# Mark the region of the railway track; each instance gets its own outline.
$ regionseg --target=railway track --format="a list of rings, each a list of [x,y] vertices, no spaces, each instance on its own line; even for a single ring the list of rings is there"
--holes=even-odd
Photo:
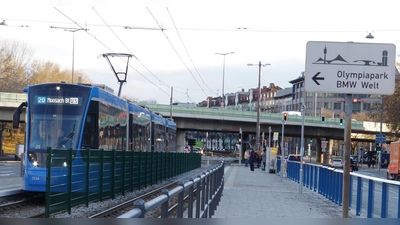
[[[28,212],[32,211],[31,215],[33,216],[37,214],[38,207],[44,209],[45,201],[44,194],[32,193],[21,193],[21,194],[9,196],[8,195],[7,200],[3,200],[0,204],[0,218],[15,218],[22,214],[24,215],[31,214]],[[32,217],[30,216],[23,216],[26,217]]]
[[[124,213],[128,211],[133,209],[134,207],[133,203],[138,199],[149,200],[161,195],[161,191],[164,189],[172,189],[178,186],[178,182],[174,182],[161,187],[160,187],[152,191],[134,198],[130,200],[110,208],[101,212],[95,214],[87,218],[115,218]],[[157,216],[157,212],[153,212],[156,214]]]

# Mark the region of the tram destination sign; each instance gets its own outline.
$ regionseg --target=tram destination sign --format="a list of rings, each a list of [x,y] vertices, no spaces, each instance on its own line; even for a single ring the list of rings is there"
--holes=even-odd
[[[313,92],[351,94],[375,94],[388,95],[393,94],[394,90],[395,76],[395,60],[396,48],[394,44],[359,43],[349,42],[321,42],[311,41],[307,43],[306,50],[305,85],[306,92]]]

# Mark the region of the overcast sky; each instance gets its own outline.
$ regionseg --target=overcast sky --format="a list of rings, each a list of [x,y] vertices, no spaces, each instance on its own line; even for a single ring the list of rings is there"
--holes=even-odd
[[[262,68],[261,86],[268,86],[271,82],[283,88],[290,87],[289,81],[298,77],[305,68],[306,45],[308,41],[385,43],[392,43],[398,46],[400,39],[400,23],[398,18],[399,0],[384,0],[380,1],[364,0],[309,1],[287,0],[278,1],[260,0],[235,1],[229,0],[175,1],[46,1],[8,1],[0,0],[0,22],[4,20],[9,26],[0,26],[0,38],[22,41],[33,51],[36,59],[55,62],[67,70],[72,68],[73,33],[48,27],[87,28],[87,32],[82,30],[75,32],[74,64],[75,70],[87,74],[94,83],[105,84],[114,89],[117,95],[119,86],[115,76],[105,58],[98,56],[104,53],[126,53],[134,55],[129,62],[127,85],[123,85],[122,94],[141,100],[153,99],[162,104],[169,104],[172,86],[174,102],[200,102],[208,96],[220,96],[222,91],[223,71],[223,56],[214,53],[233,53],[225,56],[225,72],[224,93],[233,93],[242,89],[247,90],[258,86],[258,67],[246,64],[268,63],[272,65]],[[122,57],[112,63],[118,71],[125,71],[127,57]],[[370,31],[376,37],[372,40],[365,38]],[[136,29],[124,29],[125,25]]]

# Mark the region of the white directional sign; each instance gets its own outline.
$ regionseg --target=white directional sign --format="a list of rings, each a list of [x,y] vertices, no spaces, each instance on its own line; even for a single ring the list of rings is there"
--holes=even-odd
[[[278,132],[274,132],[273,135],[273,140],[278,140],[279,133]]]
[[[359,43],[349,42],[319,42],[311,41],[307,43],[306,52],[305,83],[305,91],[310,92],[337,93],[346,94],[377,94],[388,95],[393,94],[395,82],[395,69],[396,48],[394,44]]]

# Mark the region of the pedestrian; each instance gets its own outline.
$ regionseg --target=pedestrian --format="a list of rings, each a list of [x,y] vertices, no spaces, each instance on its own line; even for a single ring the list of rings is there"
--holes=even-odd
[[[262,170],[265,170],[266,168],[266,150],[264,149],[262,153],[262,158],[261,156],[262,160]]]
[[[250,168],[251,171],[254,171],[254,166],[256,158],[256,154],[254,150],[250,150],[250,154],[249,158]]]
[[[245,152],[244,156],[245,162],[245,167],[248,167],[250,152],[250,148],[248,148]]]
[[[260,149],[258,149],[256,154],[256,158],[257,168],[260,168],[262,159],[262,154]]]

